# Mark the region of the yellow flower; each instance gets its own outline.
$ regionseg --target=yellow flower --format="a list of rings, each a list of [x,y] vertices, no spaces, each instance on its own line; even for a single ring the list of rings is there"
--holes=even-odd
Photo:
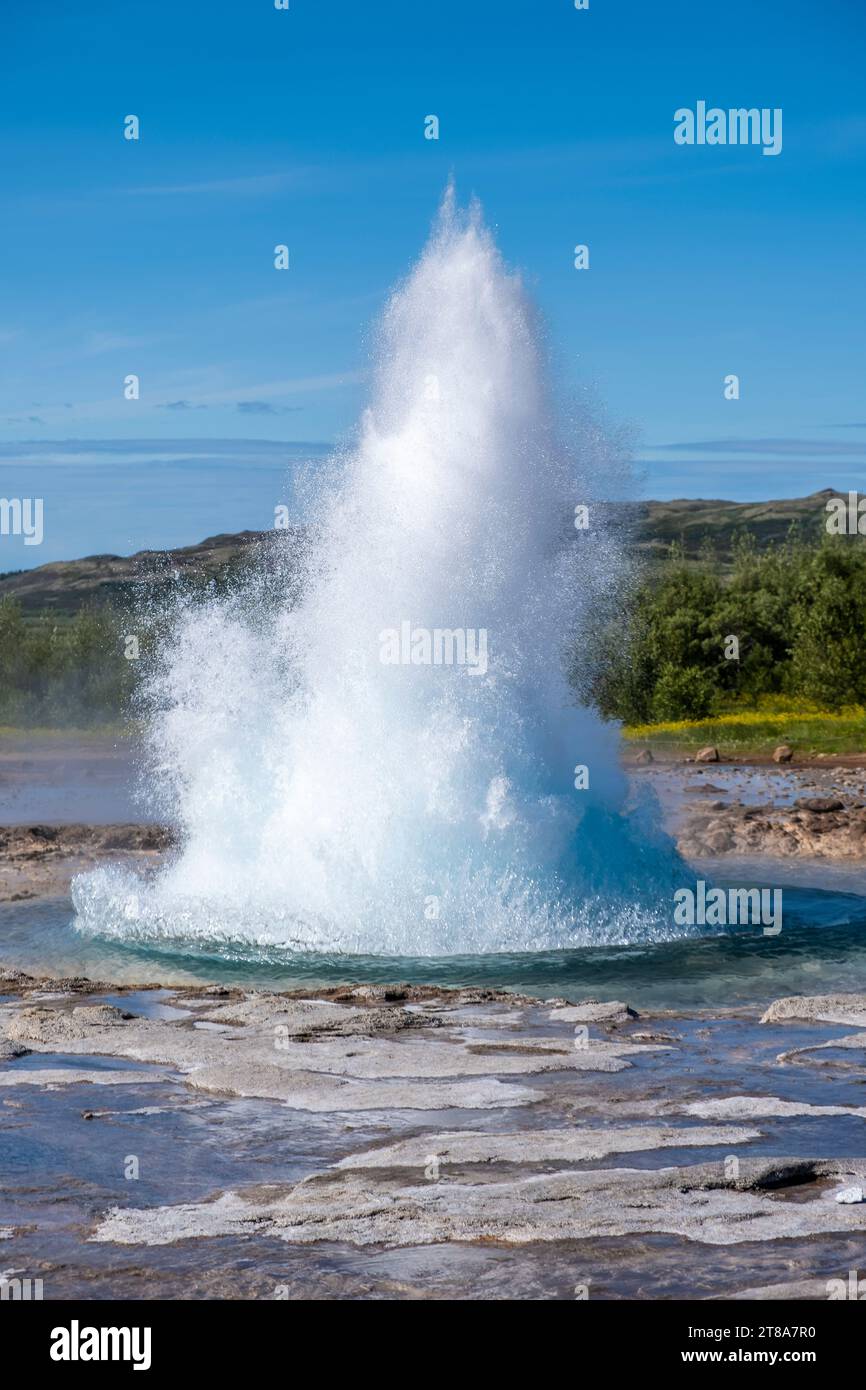
[[[863,707],[858,706],[835,712],[816,710],[792,710],[788,709],[744,711],[692,720],[673,721],[627,726],[623,728],[624,737],[631,739],[643,738],[656,734],[669,733],[674,734],[699,729],[711,730],[715,728],[746,728],[764,725],[788,725],[798,721],[842,724],[863,721],[865,712]]]

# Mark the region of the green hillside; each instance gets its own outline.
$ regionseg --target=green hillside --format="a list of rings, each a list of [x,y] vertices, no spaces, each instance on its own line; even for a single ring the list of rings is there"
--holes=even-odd
[[[593,614],[594,631],[586,634],[601,662],[575,662],[574,683],[606,715],[637,727],[687,720],[702,724],[729,714],[772,706],[830,712],[866,706],[866,548],[863,537],[827,535],[826,502],[838,494],[828,489],[805,498],[757,503],[693,500],[639,503],[626,510],[608,505],[608,519],[626,527],[633,553],[642,562]],[[228,586],[248,568],[280,564],[278,593],[283,594],[294,573],[291,561],[305,546],[305,531],[215,535],[196,545],[162,553],[147,551],[128,557],[97,555],[0,577],[0,723],[111,723],[127,712],[144,662],[128,656],[127,643],[133,635],[142,659],[159,646],[167,618],[161,603],[138,603],[181,584],[190,589]]]
[[[703,547],[709,547],[725,569],[732,564],[734,543],[739,535],[750,533],[760,550],[771,544],[785,542],[794,527],[803,541],[818,542],[826,532],[826,503],[830,498],[848,496],[829,488],[801,498],[739,503],[722,500],[678,499],[666,502],[652,501],[636,506],[634,549],[651,561],[667,558],[672,544],[682,544],[686,559],[698,559]]]
[[[86,605],[127,598],[137,587],[159,587],[179,575],[199,583],[235,573],[279,533],[245,531],[211,537],[197,544],[166,552],[144,551],[128,557],[105,554],[49,564],[0,578],[0,598],[15,598],[26,614],[42,610],[66,617]],[[708,545],[722,569],[730,568],[736,536],[748,531],[760,547],[785,541],[794,525],[803,539],[817,542],[824,532],[827,499],[846,495],[827,489],[804,498],[747,503],[719,500],[683,499],[643,502],[627,508],[631,524],[632,547],[636,554],[651,562],[668,558],[672,544],[680,545],[687,560],[697,560]],[[298,527],[291,538],[300,541],[303,532]]]

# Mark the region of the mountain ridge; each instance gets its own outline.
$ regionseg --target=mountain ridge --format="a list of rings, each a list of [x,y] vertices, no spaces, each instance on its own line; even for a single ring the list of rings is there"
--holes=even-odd
[[[193,544],[165,551],[145,550],[126,557],[106,553],[53,562],[28,570],[0,575],[0,599],[15,598],[26,612],[47,611],[69,616],[88,603],[118,602],[142,587],[159,587],[181,575],[197,583],[223,579],[240,570],[278,537],[288,535],[298,544],[303,543],[304,527],[296,526],[287,531],[245,531],[218,534]],[[687,560],[697,560],[710,545],[722,569],[728,569],[737,535],[749,533],[760,547],[783,542],[794,527],[804,540],[817,542],[825,530],[826,502],[833,497],[847,498],[847,494],[828,487],[804,497],[753,502],[732,502],[724,499],[680,498],[662,502],[653,500],[616,504],[631,532],[630,547],[636,556],[650,564],[665,560],[672,545],[680,544]]]

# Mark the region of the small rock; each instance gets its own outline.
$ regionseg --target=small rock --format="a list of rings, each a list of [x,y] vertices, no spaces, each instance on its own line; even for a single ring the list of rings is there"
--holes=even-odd
[[[622,1022],[639,1017],[638,1012],[622,1001],[601,1002],[595,999],[587,999],[568,1006],[553,1009],[549,1016],[552,1020],[569,1023],[605,1023]]]
[[[835,1199],[837,1203],[850,1204],[857,1204],[865,1201],[863,1187],[850,1187],[852,1188],[843,1189],[835,1194]]]
[[[58,831],[56,827],[38,825],[29,828],[29,833],[33,838],[48,841],[55,841],[58,837]]]
[[[359,985],[340,992],[339,998],[345,998],[371,1004],[400,1001],[406,999],[412,986],[404,983],[396,983],[387,985],[371,984]]]
[[[801,798],[794,803],[797,808],[818,813],[829,813],[844,810],[844,804],[840,799],[816,797],[818,798]]]
[[[789,996],[773,1001],[760,1020],[763,1025],[791,1019],[849,1024],[856,1027],[866,1028],[866,993],[840,993],[820,996]]]
[[[734,846],[733,836],[727,828],[719,827],[706,835],[704,842],[707,850],[712,855],[729,852]]]
[[[634,761],[639,765],[646,765],[651,764],[655,761],[653,755],[650,749],[646,748],[639,751]]]
[[[695,756],[695,761],[700,763],[719,762],[720,758],[718,750],[715,746],[706,746],[698,751]]]
[[[84,1023],[100,1025],[117,1023],[132,1019],[134,1015],[115,1006],[104,1004],[84,1005],[76,1006],[72,1011],[73,1017]]]
[[[777,747],[773,753],[773,761],[777,763],[786,763],[791,761],[793,757],[793,750],[788,744],[782,744]]]

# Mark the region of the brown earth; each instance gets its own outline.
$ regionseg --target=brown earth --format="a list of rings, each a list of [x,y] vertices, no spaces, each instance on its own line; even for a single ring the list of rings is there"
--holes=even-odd
[[[61,825],[0,826],[0,901],[17,901],[65,893],[73,876],[107,858],[134,863],[155,862],[173,841],[170,833],[160,826],[129,824],[98,826],[81,824]]]

